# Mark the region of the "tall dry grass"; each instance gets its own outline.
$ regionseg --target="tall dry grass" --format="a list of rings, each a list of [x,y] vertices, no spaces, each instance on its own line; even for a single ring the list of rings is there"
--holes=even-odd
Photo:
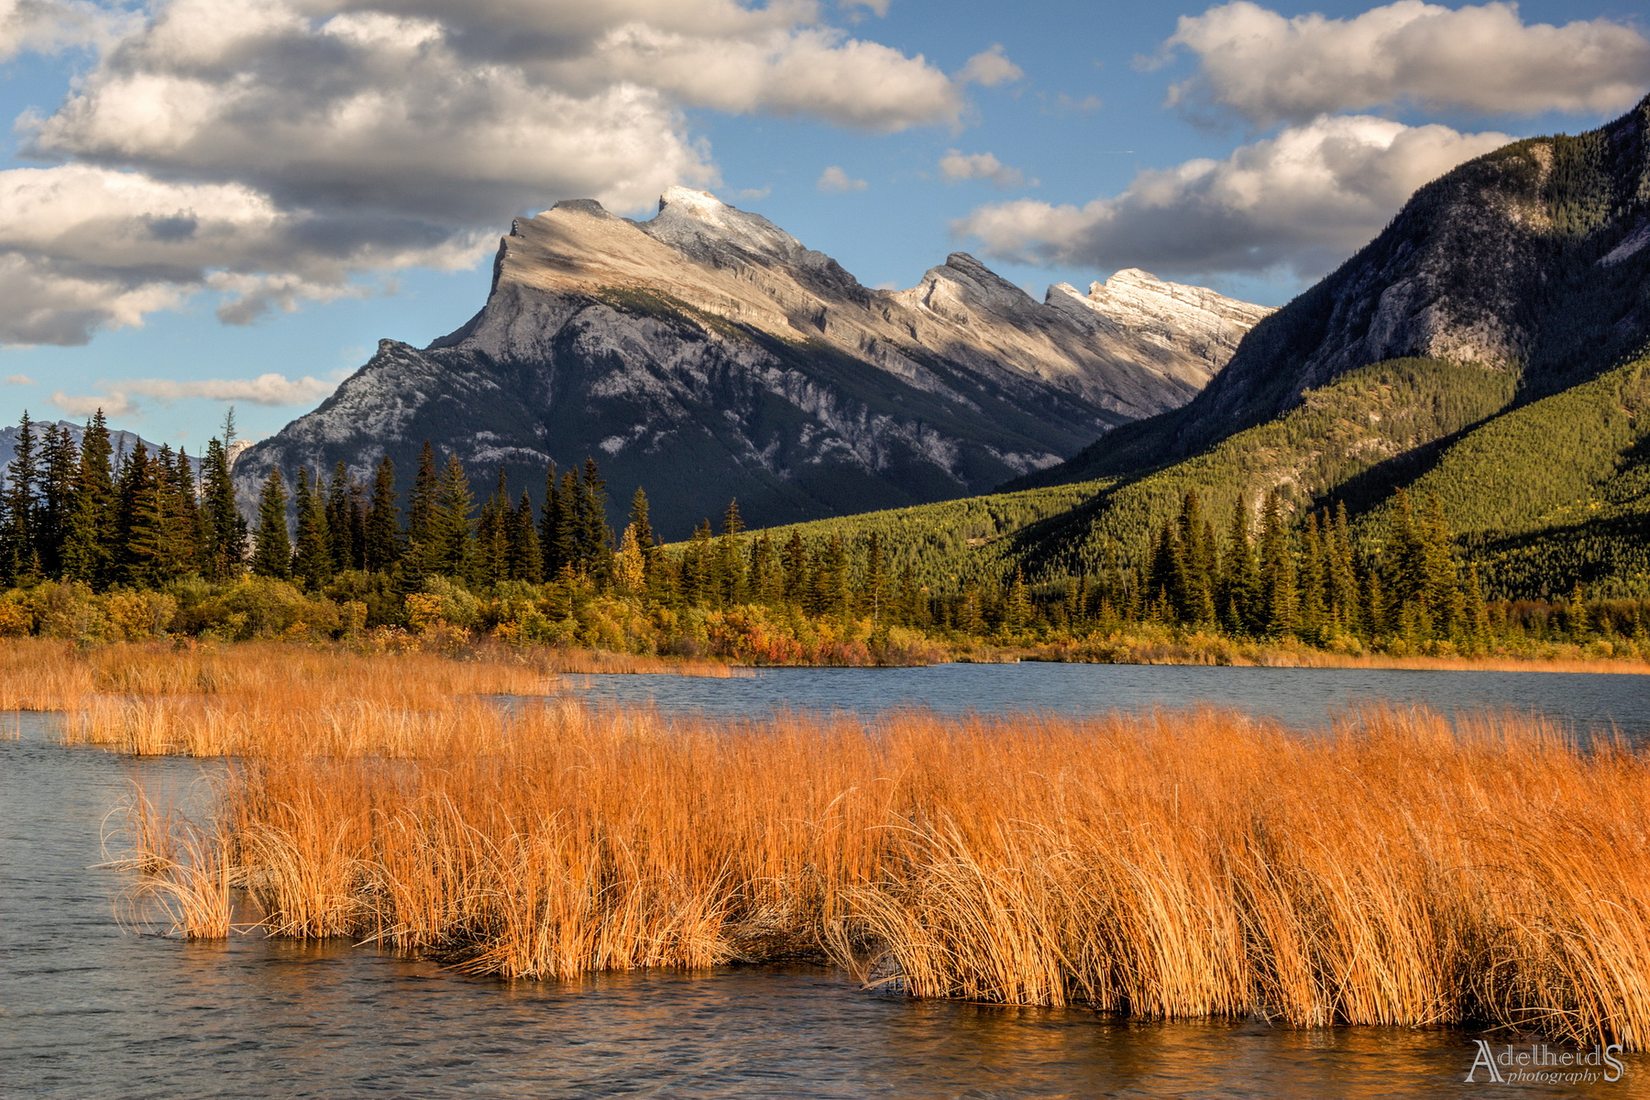
[[[563,676],[599,673],[666,673],[721,677],[749,673],[717,662],[680,661],[583,650],[480,645],[455,655],[420,649],[379,650],[281,642],[197,643],[193,641],[121,643],[86,648],[44,638],[7,639],[0,647],[0,711],[64,711],[72,714],[99,708],[97,720],[84,729],[82,739],[138,751],[179,751],[200,754],[192,745],[167,748],[163,737],[144,750],[142,730],[133,730],[126,745],[99,732],[110,722],[118,726],[122,703],[150,704],[158,699],[228,701],[239,707],[265,706],[283,710],[343,702],[437,710],[476,695],[543,695]],[[177,724],[168,716],[153,715],[154,720]]]
[[[1314,737],[1213,710],[1077,721],[1041,717],[958,721],[913,712],[874,722],[792,716],[761,722],[667,721],[648,711],[599,712],[561,701],[506,711],[472,696],[413,710],[375,696],[353,705],[251,694],[258,706],[187,707],[164,695],[137,700],[110,728],[155,728],[157,744],[235,747],[219,824],[156,860],[152,876],[184,935],[222,935],[229,894],[242,889],[274,935],[343,937],[449,958],[473,970],[513,977],[567,977],[594,970],[825,957],[867,980],[921,996],[1039,1005],[1077,1004],[1148,1018],[1257,1015],[1289,1024],[1505,1024],[1579,1042],[1611,1041],[1644,1050],[1650,1022],[1650,757],[1616,743],[1577,746],[1541,721],[1487,717],[1456,728],[1432,713],[1374,709]]]

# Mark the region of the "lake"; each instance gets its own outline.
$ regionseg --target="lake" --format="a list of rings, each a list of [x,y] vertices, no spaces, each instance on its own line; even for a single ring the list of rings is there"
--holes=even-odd
[[[1029,662],[1017,664],[953,664],[897,669],[780,668],[755,670],[750,676],[715,678],[656,675],[608,675],[573,677],[569,688],[595,704],[653,704],[665,712],[759,717],[780,710],[843,711],[869,715],[901,708],[924,707],[948,714],[1001,714],[1035,710],[1080,716],[1201,705],[1229,707],[1305,729],[1316,728],[1363,705],[1385,702],[1401,706],[1425,706],[1451,716],[1487,711],[1538,712],[1579,732],[1608,732],[1614,727],[1630,737],[1650,736],[1650,676],[1543,672],[1485,672],[1058,664]]]
[[[136,759],[56,745],[51,717],[21,715],[16,740],[0,741],[0,1095],[81,1097],[308,1096],[993,1096],[1382,1097],[1483,1095],[1464,1083],[1478,1037],[1461,1031],[1358,1028],[1291,1030],[1253,1022],[1128,1023],[1080,1010],[1011,1009],[949,1002],[919,1002],[861,989],[840,972],[808,967],[601,975],[578,982],[499,982],[340,943],[300,945],[243,935],[223,944],[191,944],[123,930],[115,906],[130,875],[105,867],[101,841],[135,781],[202,811],[219,765],[179,759]],[[1574,727],[1649,733],[1645,676],[1032,665],[888,670],[779,670],[731,680],[645,677],[580,677],[571,689],[599,703],[650,701],[665,711],[752,715],[783,708],[874,713],[915,704],[953,713],[1039,710],[1091,713],[1205,702],[1239,707],[1301,726],[1380,697],[1458,714],[1482,708],[1536,708]],[[1514,1089],[1517,1096],[1630,1096],[1650,1065],[1630,1058],[1626,1083]]]

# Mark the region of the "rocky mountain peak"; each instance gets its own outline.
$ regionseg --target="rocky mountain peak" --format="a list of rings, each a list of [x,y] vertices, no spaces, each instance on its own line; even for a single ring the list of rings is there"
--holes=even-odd
[[[654,495],[656,521],[681,534],[734,496],[752,522],[771,523],[973,493],[1061,460],[1116,424],[1178,406],[1196,393],[1221,364],[1162,325],[1146,339],[1047,307],[964,252],[953,253],[911,290],[873,293],[825,254],[810,249],[772,222],[691,187],[672,187],[648,221],[616,217],[591,200],[568,201],[515,223],[500,247],[493,293],[472,321],[422,350],[390,340],[318,409],[254,448],[236,469],[249,493],[268,466],[345,462],[364,475],[386,451],[400,465],[413,463],[426,437],[479,472],[505,467],[514,483],[531,485],[549,460],[568,465],[595,454],[622,500],[640,483]]]
[[[805,248],[799,241],[762,216],[730,206],[708,192],[675,185],[661,195],[656,216],[650,221],[636,223],[641,232],[698,258],[722,265],[755,259],[817,267],[826,258]]]

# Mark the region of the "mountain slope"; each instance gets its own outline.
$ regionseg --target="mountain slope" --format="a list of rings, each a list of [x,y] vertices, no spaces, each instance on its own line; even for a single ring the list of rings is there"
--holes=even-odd
[[[1172,516],[1189,489],[1222,524],[1240,494],[1253,506],[1275,489],[1296,512],[1344,502],[1365,547],[1383,543],[1396,489],[1437,499],[1495,595],[1563,598],[1578,581],[1593,595],[1650,596],[1650,99],[1625,117],[1586,135],[1522,141],[1463,166],[1420,191],[1379,238],[1316,286],[1255,327],[1216,381],[1184,408],[1117,429],[1069,463],[1017,483],[1029,487],[988,498],[1001,522],[990,536],[944,554],[913,541],[935,522],[936,509],[838,522],[834,533],[877,530],[896,560],[922,560],[925,579],[1023,571],[1037,579],[1143,564],[1152,533]],[[941,506],[959,515],[968,501]]]
[[[272,466],[347,464],[362,476],[386,452],[407,473],[424,439],[461,458],[480,483],[502,465],[516,486],[539,491],[545,465],[597,457],[620,504],[637,484],[648,489],[660,527],[676,534],[736,496],[749,520],[774,523],[966,495],[1062,460],[1114,425],[1178,406],[1204,386],[1264,309],[1126,271],[1084,297],[1062,286],[1040,304],[965,254],[954,254],[908,291],[867,290],[828,256],[806,248],[772,223],[698,192],[672,188],[650,222],[622,220],[589,201],[564,202],[536,218],[518,221],[501,245],[488,303],[467,325],[422,350],[391,340],[319,408],[252,449],[236,466],[245,492]]]
[[[1410,356],[1471,363],[1510,372],[1519,378],[1519,400],[1533,400],[1585,380],[1635,352],[1650,336],[1650,104],[1649,97],[1630,113],[1595,132],[1523,140],[1471,161],[1419,190],[1382,234],[1330,275],[1252,329],[1217,380],[1187,406],[1102,439],[1066,464],[1030,476],[1027,485],[1136,471],[1190,454],[1296,406],[1305,392],[1370,363]]]

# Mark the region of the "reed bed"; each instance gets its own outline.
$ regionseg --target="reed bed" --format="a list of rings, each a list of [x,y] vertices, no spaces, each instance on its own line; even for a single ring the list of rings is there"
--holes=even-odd
[[[749,675],[749,671],[710,661],[681,661],[583,650],[479,645],[454,655],[429,650],[368,648],[284,642],[198,643],[192,641],[123,643],[83,648],[59,640],[8,638],[0,648],[0,710],[79,712],[98,705],[101,719],[112,719],[124,701],[147,704],[158,698],[233,700],[237,706],[262,703],[281,711],[342,701],[441,710],[454,700],[479,695],[543,695],[563,676],[599,673],[662,673],[718,677]],[[90,731],[81,739],[104,743],[102,736]],[[411,642],[399,635],[390,641]]]
[[[88,725],[153,730],[171,752],[235,748],[216,825],[186,833],[150,828],[168,847],[150,860],[151,891],[180,935],[224,935],[231,892],[255,906],[268,933],[299,938],[347,937],[511,978],[565,978],[596,970],[827,958],[866,982],[920,996],[1032,1005],[1077,1005],[1144,1018],[1259,1016],[1286,1024],[1507,1025],[1579,1043],[1614,1042],[1642,1051],[1650,1031],[1650,757],[1613,741],[1578,746],[1541,721],[1492,716],[1454,726],[1427,711],[1369,710],[1313,737],[1216,710],[1074,721],[1046,717],[958,720],[908,712],[874,722],[792,715],[761,722],[669,721],[648,710],[598,711],[560,700],[506,710],[471,697],[411,710],[391,700],[260,701],[258,710],[155,695]]]

